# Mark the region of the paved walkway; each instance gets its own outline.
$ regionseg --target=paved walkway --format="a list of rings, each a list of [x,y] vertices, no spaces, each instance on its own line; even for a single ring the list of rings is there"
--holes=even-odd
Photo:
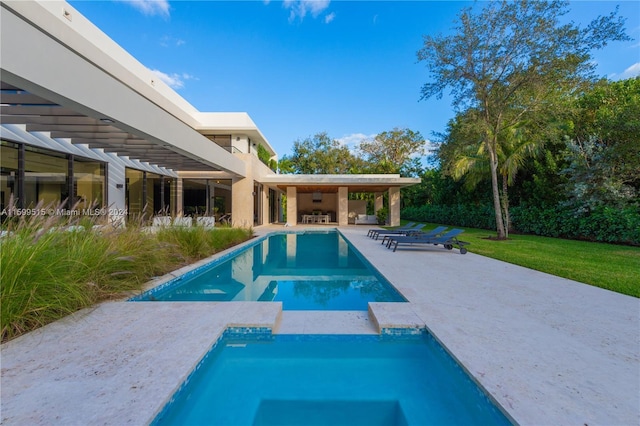
[[[411,302],[410,309],[449,351],[518,423],[530,425],[640,425],[640,300],[627,296],[473,254],[460,255],[457,250],[448,251],[439,246],[417,249],[403,248],[394,253],[366,237],[366,231],[350,228],[342,230],[349,239]]]
[[[427,327],[464,367],[518,423],[536,425],[640,425],[640,300],[468,253],[464,255],[435,246],[417,250],[401,248],[395,254],[366,237],[367,226],[339,228],[367,259],[406,296],[410,303],[370,303],[370,312],[282,312],[280,303],[227,302],[223,303],[145,303],[111,302],[80,312],[1,346],[2,376],[1,412],[3,425],[144,424],[151,420],[227,326],[271,327],[276,333],[377,333],[379,327]],[[256,231],[261,234],[283,227],[260,227]]]

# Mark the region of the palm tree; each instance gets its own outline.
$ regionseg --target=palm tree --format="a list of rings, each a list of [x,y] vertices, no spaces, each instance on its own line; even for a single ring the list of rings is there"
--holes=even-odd
[[[505,236],[507,239],[511,224],[509,209],[509,202],[508,187],[514,184],[518,172],[523,166],[527,159],[537,155],[543,145],[542,140],[534,138],[528,135],[526,123],[521,123],[517,126],[513,126],[504,130],[498,135],[495,150],[498,162],[498,175],[501,179],[501,188],[499,189],[502,218],[505,228]],[[454,180],[465,179],[465,187],[472,190],[481,182],[487,179],[490,175],[491,160],[486,150],[486,145],[477,143],[481,135],[472,121],[464,121],[474,114],[467,114],[462,120],[458,120],[456,130],[450,127],[449,142],[454,144],[453,154],[449,159],[447,170]]]

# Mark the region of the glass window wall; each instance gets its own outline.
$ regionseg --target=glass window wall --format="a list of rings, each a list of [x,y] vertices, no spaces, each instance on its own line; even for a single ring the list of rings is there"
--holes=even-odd
[[[46,206],[56,206],[62,202],[66,203],[61,207],[67,208],[71,208],[68,202],[69,196],[69,162],[66,155],[64,154],[43,150],[38,148],[28,147],[25,151],[25,170],[24,191],[25,207],[30,208],[35,207],[40,201]]]
[[[18,145],[8,142],[2,141],[0,147],[0,210],[4,211],[9,205],[12,195],[14,199],[13,202],[15,206],[17,195],[18,163]]]
[[[183,201],[184,205],[183,210],[185,216],[207,216],[207,179],[197,180],[185,179],[183,182]]]
[[[192,216],[215,216],[218,221],[220,217],[230,217],[231,213],[231,180],[227,179],[183,179],[183,210],[185,215]]]
[[[45,206],[56,207],[65,200],[64,209],[76,209],[80,212],[90,209],[105,208],[108,202],[106,195],[107,163],[4,140],[0,144],[0,193],[1,211],[7,208],[13,196],[15,208],[32,208],[41,202]],[[171,213],[172,188],[175,184],[175,179],[126,167],[125,175],[126,179],[126,207],[130,216],[141,217],[146,211],[145,220],[150,218],[150,214]],[[71,203],[65,202],[74,197]]]
[[[156,215],[169,215],[172,213],[171,204],[171,186],[175,179],[157,174],[133,169],[127,168],[125,172],[126,182],[126,203],[130,219],[143,217],[145,221]]]
[[[103,208],[105,202],[104,195],[106,168],[105,164],[100,162],[86,159],[82,159],[75,157],[73,166],[74,186],[76,197],[78,204],[78,208],[83,209],[94,208]]]
[[[167,215],[171,213],[170,205],[171,193],[171,184],[172,178],[148,172],[146,173],[147,179],[147,205],[153,208],[153,213],[157,215]]]
[[[32,208],[40,203],[45,207],[58,207],[64,201],[63,208],[69,209],[74,208],[81,212],[93,204],[97,208],[103,208],[106,202],[106,163],[9,141],[4,140],[0,142],[0,200],[4,211],[13,196],[14,208]]]
[[[125,172],[126,186],[126,204],[129,218],[139,218],[143,215],[144,203],[144,173],[143,171],[127,168]]]

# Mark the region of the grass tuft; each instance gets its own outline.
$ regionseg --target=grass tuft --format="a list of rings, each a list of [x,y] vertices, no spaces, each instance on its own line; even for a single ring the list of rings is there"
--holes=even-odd
[[[92,228],[97,222],[87,218],[41,217],[12,218],[3,225],[4,234],[0,239],[0,322],[3,342],[103,300],[123,297],[126,293],[140,289],[151,277],[161,275],[251,238],[253,234],[251,229],[232,228],[206,229],[201,227],[187,228],[168,228],[155,234],[146,232],[134,222],[125,228],[116,228],[105,224],[99,231]]]

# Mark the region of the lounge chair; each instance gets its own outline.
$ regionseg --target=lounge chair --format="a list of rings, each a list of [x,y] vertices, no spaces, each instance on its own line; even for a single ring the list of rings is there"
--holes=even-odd
[[[371,238],[377,240],[382,235],[409,235],[415,232],[419,232],[427,224],[418,224],[410,228],[404,229],[382,230],[380,230],[372,235]]]
[[[429,231],[423,231],[419,230],[415,231],[410,231],[403,235],[423,238],[430,238],[435,237],[441,234],[448,229],[446,226],[439,226]],[[391,240],[398,235],[385,235],[382,241],[382,245],[386,243],[387,247],[388,247]]]
[[[395,252],[399,244],[424,244],[443,245],[446,249],[451,250],[456,245],[459,249],[461,254],[466,254],[467,250],[464,246],[470,243],[458,240],[457,236],[465,231],[461,229],[453,229],[439,236],[433,237],[407,236],[397,236],[391,239],[391,240],[388,244],[388,248],[393,247],[393,251]]]
[[[414,222],[410,222],[398,228],[393,229],[395,230],[400,230],[409,229],[415,226],[417,224]],[[373,235],[379,231],[384,231],[383,229],[377,228],[371,228],[373,229],[369,229],[367,236],[372,237],[373,237]]]

